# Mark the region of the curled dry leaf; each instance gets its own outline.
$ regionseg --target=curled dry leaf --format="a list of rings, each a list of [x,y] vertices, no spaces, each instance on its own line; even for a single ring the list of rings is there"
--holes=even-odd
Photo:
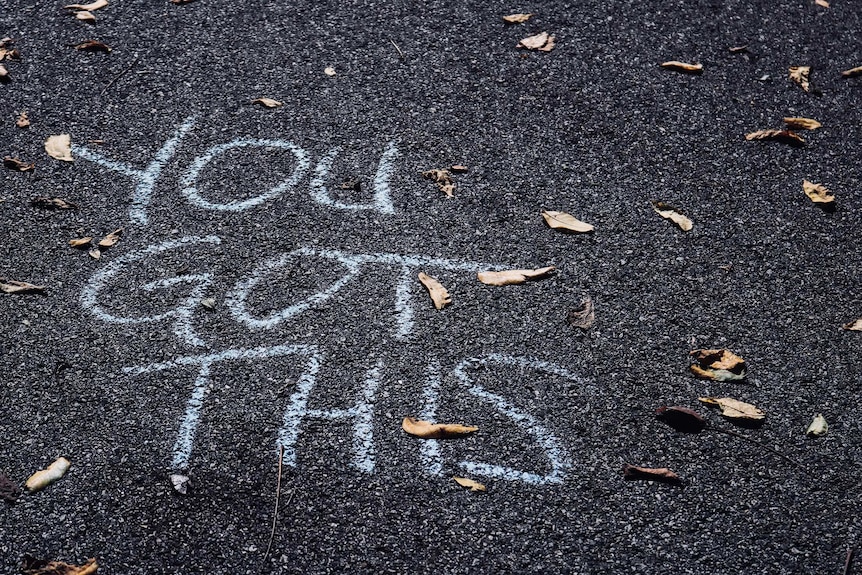
[[[690,355],[695,362],[690,367],[690,371],[698,378],[716,381],[740,381],[745,379],[747,370],[745,360],[727,349],[700,349],[691,351]]]
[[[402,427],[405,432],[411,435],[425,439],[432,439],[451,438],[463,436],[478,431],[478,427],[461,425],[462,424],[444,424],[434,423],[410,417],[405,417],[402,422]]]
[[[76,49],[82,51],[95,52],[99,52],[108,53],[112,51],[111,47],[104,43],[96,40],[89,39],[82,42],[73,46]]]
[[[269,108],[275,108],[283,106],[282,102],[270,98],[260,97],[262,98],[257,98],[252,101],[253,104],[258,104],[264,107]]]
[[[811,66],[795,66],[789,68],[789,78],[795,82],[807,93],[810,91],[810,80]]]
[[[748,45],[743,45],[739,46],[733,46],[728,48],[728,51],[733,54],[743,53],[748,51]]]
[[[95,0],[94,2],[87,4],[72,4],[64,6],[65,9],[80,11],[89,11],[91,12],[108,6],[108,0]]]
[[[786,117],[782,119],[790,130],[796,129],[813,130],[823,127],[821,123],[814,119],[799,117]]]
[[[47,138],[44,145],[45,150],[48,155],[55,159],[68,162],[73,162],[74,160],[71,154],[71,139],[69,134],[60,134],[58,135],[52,135]]]
[[[16,502],[21,493],[20,488],[4,474],[0,471],[0,498],[8,503],[13,504]]]
[[[687,63],[679,61],[668,61],[661,63],[661,67],[671,70],[693,74],[698,74],[702,73],[703,65],[699,63],[695,64]]]
[[[850,331],[862,331],[862,318],[860,318],[842,325],[842,329]]]
[[[746,134],[745,138],[747,141],[760,140],[769,140],[781,142],[796,147],[802,147],[806,141],[797,134],[789,130],[781,130],[769,129],[767,130],[760,130]]]
[[[754,405],[731,398],[700,397],[698,400],[707,405],[720,407],[721,415],[732,420],[740,420],[754,422],[761,422],[765,417],[765,413]]]
[[[672,484],[680,484],[682,481],[678,475],[668,468],[652,468],[636,466],[624,463],[622,471],[625,480],[646,480]]]
[[[525,22],[535,15],[532,13],[518,13],[507,15],[502,17],[503,21],[508,24],[516,24]]]
[[[88,11],[80,11],[75,14],[75,18],[81,21],[92,24],[96,22],[96,18],[95,15]]]
[[[806,430],[806,435],[810,437],[820,437],[826,435],[828,431],[828,424],[825,418],[822,414],[817,414]]]
[[[328,76],[332,77],[336,75],[336,71],[334,67],[330,66],[329,66],[324,69],[324,74]]]
[[[473,480],[456,476],[452,479],[463,487],[468,488],[474,492],[486,492],[486,486]]]
[[[821,184],[811,182],[807,180],[803,180],[803,190],[807,197],[817,204],[830,204],[834,203],[835,199],[834,195],[826,187]]]
[[[454,183],[451,178],[451,174],[449,170],[441,169],[433,169],[420,173],[424,178],[429,179],[437,183],[439,189],[446,194],[447,197],[454,197]]]
[[[591,327],[595,320],[594,307],[591,297],[586,297],[581,303],[578,308],[572,309],[568,312],[566,320],[569,325],[575,327],[586,330]]]
[[[822,7],[827,8],[831,7],[830,6],[829,2],[826,0],[815,0],[815,4]]]
[[[190,479],[188,476],[179,474],[171,474],[169,477],[172,486],[175,491],[181,495],[186,495],[190,484]]]
[[[442,309],[447,305],[451,303],[451,297],[449,293],[443,285],[433,277],[429,276],[423,272],[419,272],[418,277],[421,282],[428,290],[435,307],[438,310]]]
[[[850,78],[862,75],[862,66],[858,66],[841,72],[841,76],[845,78]]]
[[[9,169],[21,172],[33,171],[35,167],[35,163],[27,163],[19,159],[8,156],[3,157],[3,166]]]
[[[706,427],[706,422],[702,416],[693,410],[679,406],[674,406],[668,407],[662,406],[655,411],[658,419],[678,431],[688,433],[698,433]]]
[[[104,236],[98,243],[98,247],[104,249],[110,248],[117,244],[124,231],[122,227]]]
[[[32,284],[31,283],[7,279],[0,277],[0,292],[9,294],[18,293],[43,293],[46,287]]]
[[[680,210],[661,201],[651,201],[655,212],[662,216],[663,218],[673,221],[681,230],[688,232],[693,228],[693,224],[691,220],[683,214]]]
[[[81,248],[89,246],[93,238],[88,236],[89,237],[78,238],[74,238],[69,240],[69,245],[74,248]]]
[[[96,246],[94,246],[88,251],[88,255],[92,258],[98,260],[101,258],[101,250]]]
[[[30,121],[28,115],[26,111],[20,113],[16,121],[16,126],[22,129],[30,127]]]
[[[36,492],[59,480],[67,472],[71,465],[69,460],[61,456],[51,464],[48,468],[36,472],[26,481],[25,486],[29,492]]]
[[[552,228],[569,231],[577,233],[587,233],[594,231],[594,226],[585,222],[580,221],[573,216],[565,212],[559,211],[552,211],[548,210],[541,213],[547,225]]]
[[[26,554],[22,560],[21,571],[22,575],[92,575],[96,573],[98,569],[98,565],[95,558],[91,558],[83,565],[77,566],[58,561],[38,560]]]
[[[546,52],[550,52],[555,46],[555,37],[545,32],[541,32],[541,33],[521,39],[516,47],[521,48]]]
[[[477,276],[480,282],[488,285],[497,286],[502,286],[520,284],[524,283],[529,280],[541,279],[547,276],[556,270],[555,266],[549,266],[532,270],[521,269],[500,271],[493,271],[479,272]]]
[[[43,209],[56,210],[70,210],[77,209],[78,205],[61,198],[37,197],[30,200],[30,204],[34,207]]]

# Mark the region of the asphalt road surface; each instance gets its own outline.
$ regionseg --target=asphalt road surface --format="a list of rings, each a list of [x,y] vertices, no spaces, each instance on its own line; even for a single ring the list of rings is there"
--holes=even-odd
[[[35,163],[35,171],[0,171],[0,276],[46,286],[45,294],[0,294],[0,471],[18,485],[62,455],[72,466],[59,482],[0,507],[0,573],[16,573],[23,554],[80,564],[95,556],[104,575],[239,573],[843,573],[847,555],[860,541],[862,333],[840,327],[862,316],[861,80],[839,74],[862,63],[859,7],[854,0],[833,0],[829,9],[808,0],[596,0],[489,5],[485,2],[263,2],[112,0],[87,25],[57,2],[7,0],[0,12],[0,36],[12,37],[21,57],[3,62],[11,80],[0,85],[0,154]],[[746,382],[699,381],[688,372],[690,350],[727,347],[748,361]],[[767,414],[760,429],[739,428],[697,400],[706,395],[752,402]],[[407,415],[480,427],[468,438],[433,441],[408,436],[400,427]],[[749,131],[780,128],[788,115],[818,119],[823,128],[801,132],[805,146],[744,140]],[[557,266],[554,276],[521,285],[494,287],[476,281],[479,270]],[[654,417],[663,404],[693,407],[710,425],[700,434],[677,433]],[[596,226],[591,234],[563,234],[544,225],[541,210],[562,210]],[[672,468],[683,484],[623,480],[623,464]],[[97,260],[67,241],[120,229],[123,237]],[[437,278],[452,295],[452,305],[437,311],[416,276],[420,271]],[[450,199],[420,171],[465,165]],[[802,179],[825,184],[836,196],[834,211],[819,208],[802,191]],[[70,134],[74,163],[54,160],[42,148],[48,135]],[[656,214],[649,200],[667,201],[694,221],[688,233]],[[565,319],[587,297],[595,304],[595,323],[584,331]],[[556,39],[550,52],[517,49],[518,40],[545,31]],[[809,93],[788,78],[790,66],[812,66]],[[830,422],[827,436],[809,439],[804,430],[818,412]],[[77,210],[45,210],[30,199],[65,197]],[[700,75],[663,69],[667,59],[704,64]],[[484,494],[463,489],[451,477],[468,477],[488,486]],[[73,48],[87,38],[106,43],[110,54]],[[523,24],[505,25],[503,14],[536,13]],[[171,474],[190,478],[185,496],[171,487]],[[262,96],[283,103],[274,109],[251,103]],[[272,531],[282,447],[280,505]],[[24,110],[32,125],[15,127]]]

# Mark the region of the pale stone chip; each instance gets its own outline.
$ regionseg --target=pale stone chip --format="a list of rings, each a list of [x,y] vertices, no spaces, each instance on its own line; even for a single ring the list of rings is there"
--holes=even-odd
[[[48,137],[44,144],[45,150],[52,158],[63,161],[69,162],[73,162],[74,160],[71,154],[71,140],[69,134],[61,134],[59,135],[52,135]]]
[[[828,423],[822,414],[817,414],[806,430],[806,434],[810,437],[820,437],[825,435],[828,431]]]

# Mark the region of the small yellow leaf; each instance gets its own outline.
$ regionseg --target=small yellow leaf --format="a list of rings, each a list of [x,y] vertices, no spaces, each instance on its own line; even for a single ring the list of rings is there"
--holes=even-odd
[[[112,232],[101,239],[98,243],[98,247],[104,249],[110,248],[117,244],[121,237],[123,233],[123,227]]]
[[[524,38],[520,40],[516,47],[530,50],[534,50],[548,52],[554,48],[555,44],[555,37],[545,32],[540,33],[529,37]]]
[[[831,192],[821,184],[813,183],[803,179],[803,192],[814,202],[820,204],[830,204],[834,202],[835,198]]]
[[[531,13],[519,13],[515,14],[507,15],[502,17],[504,21],[509,24],[513,24],[522,23],[528,21],[535,14]]]
[[[798,84],[806,93],[810,91],[810,80],[811,66],[796,66],[789,68],[789,78]]]
[[[72,4],[64,6],[65,9],[68,9],[80,11],[89,11],[91,12],[108,6],[108,0],[95,0],[94,2],[87,4]]]
[[[88,246],[92,242],[92,237],[87,236],[89,237],[69,239],[69,246],[76,248]]]
[[[783,120],[789,129],[797,129],[814,130],[822,127],[822,124],[816,120],[802,117],[785,117]]]
[[[500,286],[512,285],[525,283],[525,281],[544,278],[557,269],[553,266],[546,267],[532,270],[524,269],[507,270],[498,272],[492,271],[480,272],[477,274],[479,281],[487,285]]]
[[[71,142],[69,133],[49,136],[45,142],[44,147],[49,156],[55,159],[68,162],[73,162],[74,160],[71,154]]]
[[[698,401],[711,406],[718,406],[721,410],[721,415],[730,419],[752,421],[762,421],[765,417],[765,413],[754,405],[731,398],[700,397]]]
[[[452,479],[463,487],[468,488],[472,491],[477,492],[486,492],[486,486],[473,480],[456,476]]]
[[[849,322],[841,326],[844,330],[853,331],[862,331],[862,317],[853,321]]]
[[[822,414],[817,414],[806,430],[806,435],[813,437],[820,437],[825,435],[828,431],[828,423]]]
[[[565,212],[559,211],[549,211],[542,211],[543,217],[548,226],[554,229],[558,229],[570,231],[578,233],[587,233],[594,231],[594,226],[585,222],[580,221],[573,216]]]
[[[442,424],[421,420],[411,417],[405,417],[402,422],[402,427],[405,432],[411,435],[425,439],[433,439],[457,437],[469,434],[478,431],[478,427],[470,426],[466,426],[459,424]]]
[[[451,303],[451,296],[444,286],[434,278],[422,272],[419,272],[418,277],[421,282],[428,290],[435,307],[438,310],[442,309],[447,305]]]
[[[679,61],[668,61],[661,63],[661,67],[672,70],[694,74],[698,74],[702,73],[703,65],[699,63],[695,64],[687,63]]]
[[[855,67],[841,72],[842,77],[849,78],[855,77],[861,75],[862,75],[862,66],[858,66],[860,67]]]
[[[336,75],[336,71],[334,67],[330,66],[329,66],[324,69],[324,72],[326,75],[331,77]]]
[[[746,134],[745,138],[747,141],[760,140],[772,140],[788,144],[797,147],[804,145],[804,139],[795,133],[789,130],[780,130],[771,129],[767,130],[760,130]]]
[[[275,108],[280,107],[284,104],[282,102],[269,98],[262,97],[262,98],[253,99],[252,103],[261,105],[268,108]]]
[[[70,466],[70,461],[64,457],[60,457],[51,464],[48,468],[35,472],[26,482],[25,487],[31,492],[36,492],[46,487],[61,478],[68,470]]]
[[[96,573],[98,569],[98,565],[95,558],[91,558],[84,564],[79,566],[70,564],[60,561],[50,561],[37,559],[26,554],[20,567],[22,575],[92,575]]]
[[[663,218],[668,219],[675,223],[678,227],[684,231],[690,231],[693,227],[693,222],[678,209],[663,202],[657,201],[653,201],[651,202],[656,213],[662,216]]]

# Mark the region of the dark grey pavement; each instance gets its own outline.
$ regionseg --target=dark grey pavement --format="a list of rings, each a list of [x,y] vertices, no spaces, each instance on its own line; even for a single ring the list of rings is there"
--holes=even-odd
[[[862,333],[839,328],[862,315],[862,78],[842,79],[839,72],[862,64],[862,14],[855,0],[834,0],[828,10],[807,0],[741,1],[698,0],[549,2],[490,6],[483,2],[259,2],[119,0],[96,12],[95,26],[77,21],[57,3],[7,0],[0,13],[0,36],[13,36],[22,61],[5,62],[12,81],[0,85],[0,154],[37,162],[34,173],[0,172],[0,276],[48,286],[45,294],[0,296],[0,471],[19,483],[61,455],[73,462],[67,476],[43,491],[0,506],[0,573],[14,573],[23,554],[81,563],[95,556],[106,575],[229,573],[842,573],[847,550],[860,544],[862,457]],[[761,429],[738,431],[799,463],[795,466],[764,448],[708,430],[696,436],[677,433],[653,418],[660,405],[685,405],[704,413],[713,427],[737,429],[696,400],[709,394],[750,401],[768,413]],[[732,348],[750,364],[747,383],[706,383],[687,374],[689,350]],[[466,439],[424,443],[401,432],[405,414],[478,425],[481,431]],[[824,128],[803,133],[805,147],[743,140],[748,131],[781,127],[784,116],[816,117]],[[490,287],[476,282],[475,273],[494,266],[531,268],[557,265],[554,277],[520,286]],[[623,481],[622,463],[673,468],[684,486]],[[564,210],[597,227],[590,235],[565,235],[544,226],[541,210]],[[125,235],[97,261],[67,244],[80,234],[98,238],[122,226]],[[454,164],[467,165],[450,200],[419,172]],[[438,278],[452,294],[452,305],[437,312],[415,276],[420,270]],[[818,209],[802,192],[802,179],[824,183],[838,197],[833,213]],[[596,324],[585,332],[566,325],[566,313],[588,296],[595,302]],[[695,222],[687,234],[652,212],[653,198],[678,206]],[[287,445],[279,513],[271,554],[264,559],[275,503],[278,445]],[[58,162],[42,151],[49,134],[71,134],[74,163]],[[556,36],[550,53],[518,51],[518,40],[544,30]],[[60,196],[78,204],[76,211],[44,211],[29,205],[35,196]],[[787,68],[810,64],[815,93],[807,94],[787,78]],[[698,77],[661,69],[665,59],[704,63]],[[804,430],[817,412],[829,420],[829,435],[809,440]],[[83,53],[70,46],[93,37],[113,47],[112,53]],[[486,483],[485,494],[468,492],[450,480],[456,474]],[[175,494],[167,478],[176,472],[192,478],[187,496]],[[535,11],[525,24],[504,26],[501,15]],[[258,96],[282,101],[280,109],[250,104]],[[33,124],[24,131],[14,124],[23,109]]]

